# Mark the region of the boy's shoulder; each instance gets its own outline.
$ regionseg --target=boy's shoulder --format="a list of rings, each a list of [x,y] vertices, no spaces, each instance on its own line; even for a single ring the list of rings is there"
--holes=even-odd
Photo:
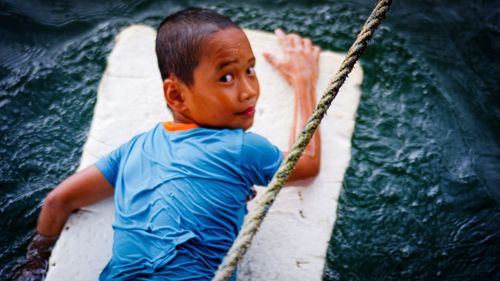
[[[265,145],[263,146],[273,145],[266,138],[256,133],[242,130],[243,129],[229,129],[225,128],[221,129],[217,129],[202,127],[192,127],[186,126],[182,129],[177,128],[173,129],[165,125],[165,122],[159,122],[149,130],[145,132],[139,133],[131,138],[127,143],[133,143],[139,141],[144,141],[150,138],[157,138],[163,141],[173,141],[177,142],[188,141],[197,141],[208,144],[220,141],[226,143],[234,145],[250,144],[257,145]]]
[[[260,153],[272,150],[273,151],[278,149],[271,142],[264,137],[256,133],[245,131],[241,129],[217,129],[201,127],[186,127],[183,129],[173,129],[160,122],[148,131],[138,134],[132,138],[124,145],[131,148],[136,146],[144,148],[144,146],[151,148],[165,145],[170,146],[175,149],[187,149],[196,147],[203,150],[208,153],[227,152],[239,154],[244,153]]]
[[[199,128],[199,130],[192,130],[192,137],[198,137],[204,142],[209,143],[213,143],[219,141],[226,144],[230,146],[241,146],[268,147],[275,147],[266,138],[256,133],[242,130],[243,129],[221,129]]]

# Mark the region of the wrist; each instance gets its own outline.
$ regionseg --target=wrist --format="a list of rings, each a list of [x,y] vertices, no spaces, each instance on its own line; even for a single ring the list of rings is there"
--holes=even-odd
[[[310,80],[300,79],[296,79],[291,82],[291,85],[298,97],[299,96],[305,96],[314,97],[315,95],[316,88],[315,87],[315,83],[311,82]]]
[[[39,232],[37,232],[33,238],[32,241],[34,242],[43,244],[48,245],[54,245],[57,240],[59,236],[60,235],[54,235],[48,236],[50,235],[45,235]]]
[[[55,244],[57,240],[58,236],[47,236],[37,232],[35,236],[33,238],[28,247],[28,256],[39,256],[43,258],[48,258],[51,252],[53,247]]]
[[[306,68],[300,71],[296,71],[290,75],[290,80],[291,84],[295,84],[299,83],[304,84],[304,83],[309,84],[316,84],[318,77],[318,75],[317,71],[313,71],[312,69]]]
[[[303,75],[296,75],[290,79],[290,83],[294,88],[304,86],[309,86],[311,83],[311,79],[308,79],[307,76]]]

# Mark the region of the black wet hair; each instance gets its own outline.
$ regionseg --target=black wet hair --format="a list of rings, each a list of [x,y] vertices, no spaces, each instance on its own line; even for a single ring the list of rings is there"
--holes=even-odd
[[[167,16],[160,24],[157,30],[156,45],[156,52],[162,80],[167,79],[172,73],[180,80],[189,86],[194,85],[193,73],[198,64],[202,54],[202,48],[205,41],[210,35],[220,30],[231,28],[241,28],[229,18],[211,10],[200,8],[189,8]]]

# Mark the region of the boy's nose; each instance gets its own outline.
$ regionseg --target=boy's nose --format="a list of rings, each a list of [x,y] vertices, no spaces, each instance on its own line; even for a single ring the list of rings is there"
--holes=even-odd
[[[259,91],[259,87],[258,80],[255,78],[245,78],[247,79],[242,79],[242,81],[240,87],[240,99],[243,101],[254,97],[258,95]]]

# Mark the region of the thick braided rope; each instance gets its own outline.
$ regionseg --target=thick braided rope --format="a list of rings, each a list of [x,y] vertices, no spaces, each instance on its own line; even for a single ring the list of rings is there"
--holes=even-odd
[[[379,0],[376,6],[367,20],[347,54],[335,76],[329,81],[329,85],[320,100],[315,110],[307,122],[304,128],[268,186],[266,193],[264,194],[255,209],[247,216],[240,232],[237,238],[218,269],[213,281],[217,281],[228,280],[232,275],[237,265],[249,247],[254,236],[277,195],[287,180],[291,172],[302,154],[333,100],[357,61],[367,46],[375,30],[384,18],[388,10],[392,0]]]

